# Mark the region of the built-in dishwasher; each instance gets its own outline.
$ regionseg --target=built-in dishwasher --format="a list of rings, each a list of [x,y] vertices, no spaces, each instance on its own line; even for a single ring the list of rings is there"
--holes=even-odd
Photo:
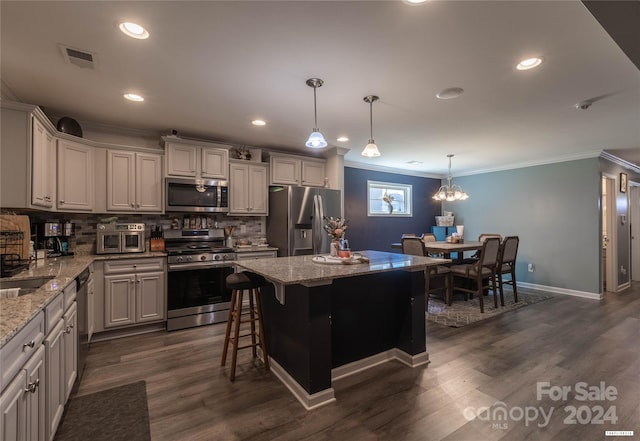
[[[77,389],[83,374],[89,349],[88,314],[88,284],[92,276],[90,266],[76,278],[77,290],[77,296],[76,298],[78,309],[77,323],[78,327],[78,355],[77,378],[74,389]]]

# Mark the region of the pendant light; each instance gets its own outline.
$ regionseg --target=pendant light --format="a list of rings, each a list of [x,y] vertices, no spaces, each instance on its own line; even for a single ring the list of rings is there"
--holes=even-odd
[[[316,78],[311,78],[306,81],[306,83],[309,87],[313,87],[314,91],[314,126],[313,131],[310,135],[305,145],[310,148],[323,148],[328,145],[325,139],[318,129],[317,118],[316,93],[316,88],[323,86],[323,80]]]
[[[372,158],[373,157],[378,157],[381,155],[373,138],[373,134],[372,125],[373,127],[372,118],[372,104],[380,98],[374,95],[370,95],[363,98],[364,101],[370,104],[370,138],[368,143],[365,147],[361,154],[364,156]]]
[[[449,174],[447,180],[448,184],[440,187],[433,197],[434,200],[441,201],[449,201],[465,200],[470,197],[464,192],[460,186],[456,185],[452,185],[451,163],[451,159],[454,155],[452,154],[446,155],[449,159]]]

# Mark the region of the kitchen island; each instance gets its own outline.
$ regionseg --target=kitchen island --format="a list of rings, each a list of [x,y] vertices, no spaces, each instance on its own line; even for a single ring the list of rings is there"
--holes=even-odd
[[[384,362],[394,359],[413,367],[429,363],[425,340],[425,292],[424,269],[429,266],[450,262],[450,260],[375,251],[361,251],[370,262],[345,265],[313,262],[314,256],[296,256],[236,262],[237,267],[263,275],[269,282],[262,290],[263,322],[273,372],[308,410],[335,401],[332,381]]]

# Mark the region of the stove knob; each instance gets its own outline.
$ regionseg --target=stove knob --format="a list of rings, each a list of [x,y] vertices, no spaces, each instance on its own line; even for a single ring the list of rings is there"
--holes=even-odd
[[[193,257],[191,256],[187,256],[186,258],[187,262],[191,262],[193,259]]]
[[[223,257],[224,260],[227,260],[232,259],[232,256],[227,254],[226,253]]]
[[[206,255],[202,255],[200,258],[201,261],[205,261],[207,260],[207,256]]]
[[[181,262],[183,261],[183,257],[182,256],[178,256],[176,260],[178,261],[176,262]]]
[[[214,256],[214,260],[220,260],[221,256],[217,254]]]

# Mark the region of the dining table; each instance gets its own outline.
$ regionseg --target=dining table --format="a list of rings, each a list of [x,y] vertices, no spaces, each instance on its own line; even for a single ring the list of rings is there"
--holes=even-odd
[[[426,251],[432,254],[437,254],[442,253],[446,259],[451,259],[451,253],[456,253],[456,257],[453,261],[453,263],[461,263],[463,259],[463,253],[466,251],[477,251],[481,249],[483,245],[483,242],[477,241],[465,241],[456,243],[444,241],[437,241],[433,242],[424,242]],[[402,249],[402,243],[392,243],[391,248],[398,248]]]

